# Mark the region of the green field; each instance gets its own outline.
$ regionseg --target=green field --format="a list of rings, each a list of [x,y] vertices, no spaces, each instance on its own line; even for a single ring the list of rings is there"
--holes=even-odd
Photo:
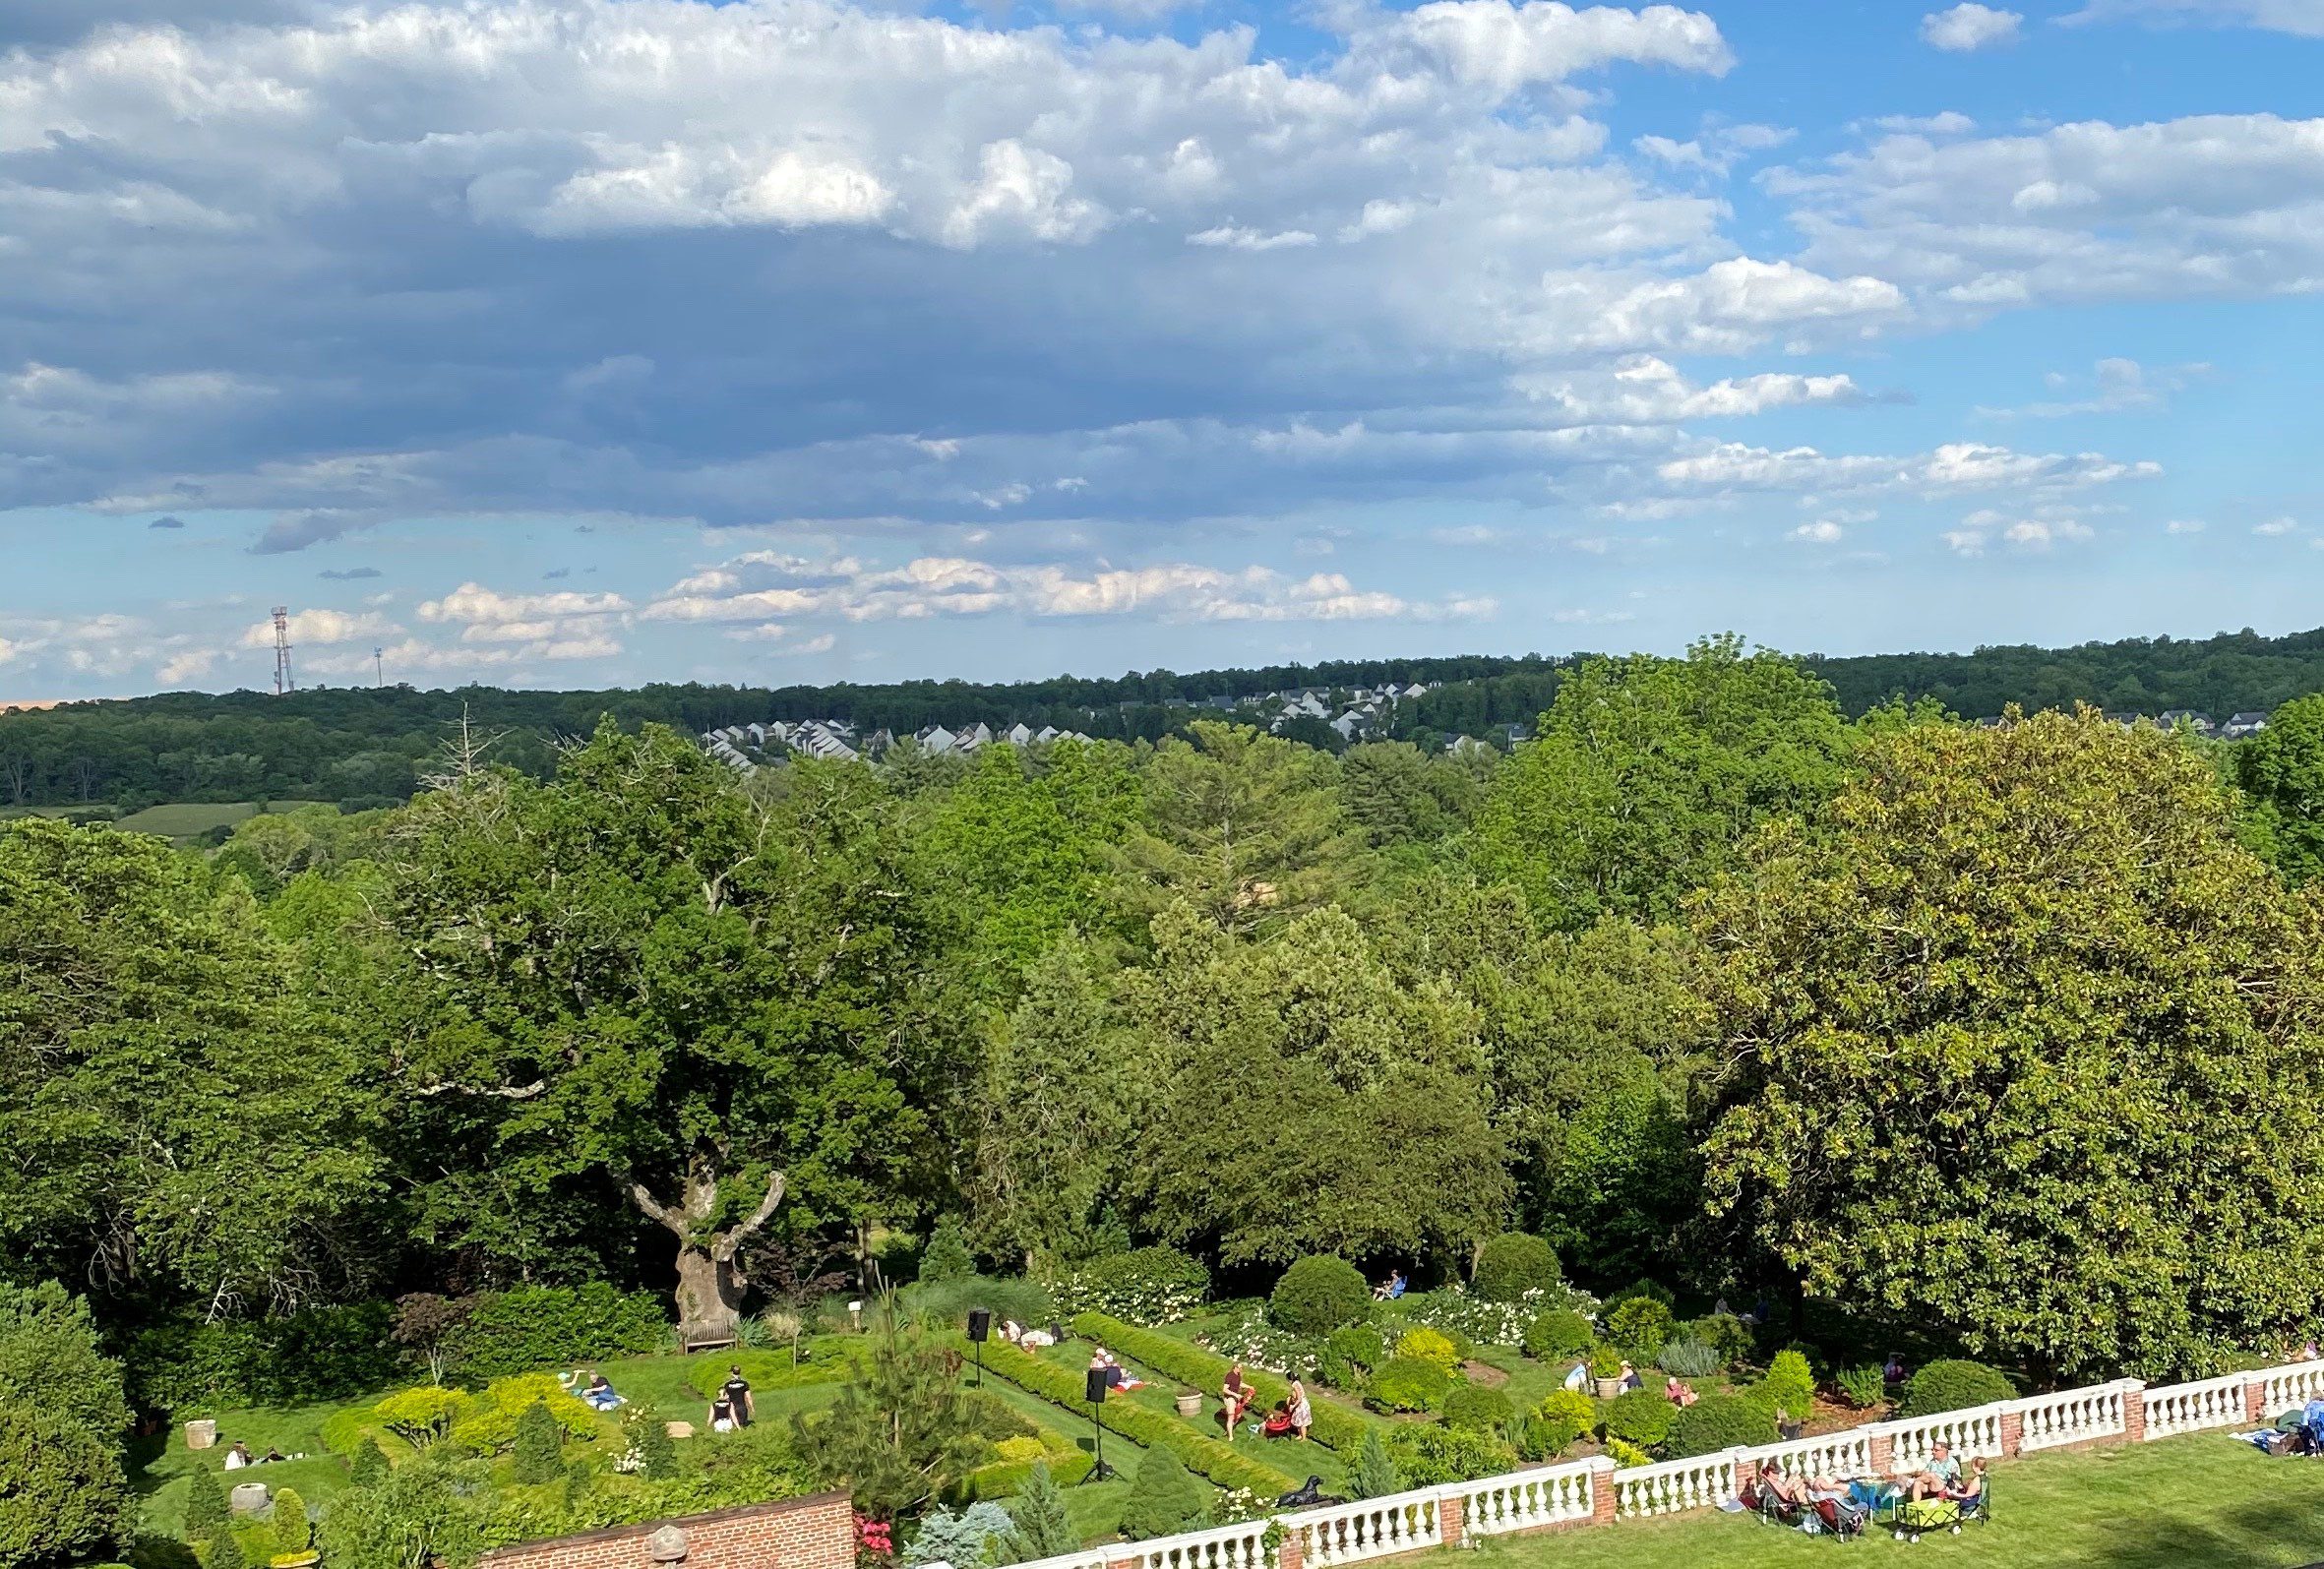
[[[2034,1457],[1999,1464],[1993,1472],[1993,1521],[1966,1526],[1959,1537],[1930,1536],[1912,1545],[1875,1532],[1859,1543],[1839,1544],[1761,1524],[1751,1516],[1705,1513],[1663,1521],[1630,1522],[1604,1529],[1489,1539],[1482,1551],[1490,1569],[1635,1569],[1676,1563],[1691,1569],[1782,1569],[1822,1561],[1822,1555],[1977,1569],[2235,1569],[2310,1564],[2324,1558],[2324,1461],[2266,1458],[2248,1445],[2221,1434],[2201,1434],[2156,1443]]]
[[[109,826],[180,840],[191,839],[220,827],[229,828],[262,813],[280,815],[313,806],[331,807],[333,803],[298,801],[277,801],[267,803],[172,803],[155,806],[113,819]],[[0,820],[25,816],[57,818],[86,808],[66,807],[0,808]]]

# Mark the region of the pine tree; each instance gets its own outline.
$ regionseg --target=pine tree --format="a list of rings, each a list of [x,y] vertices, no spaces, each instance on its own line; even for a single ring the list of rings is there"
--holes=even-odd
[[[1011,1526],[994,1541],[987,1561],[994,1566],[1026,1562],[1077,1551],[1081,1542],[1070,1520],[1063,1491],[1056,1484],[1046,1462],[1035,1462],[1024,1486],[1009,1507]]]
[[[367,1438],[354,1453],[350,1462],[350,1486],[367,1487],[376,1485],[387,1478],[390,1469],[387,1456],[374,1439]]]
[[[304,1554],[308,1549],[311,1541],[311,1530],[305,1502],[296,1490],[287,1486],[277,1490],[274,1498],[272,1524],[273,1551],[277,1556]]]
[[[248,1555],[229,1525],[221,1520],[208,1532],[199,1557],[204,1569],[248,1569]]]
[[[228,1516],[228,1503],[217,1473],[205,1466],[197,1465],[189,1479],[183,1522],[183,1537],[190,1542],[206,1540],[213,1530],[226,1523]]]
[[[812,1423],[798,1414],[793,1419],[801,1453],[811,1456],[823,1481],[848,1486],[859,1511],[877,1521],[895,1521],[926,1505],[973,1463],[981,1444],[975,1429],[975,1413],[960,1383],[958,1354],[899,1325],[892,1296],[882,1298],[862,1374],[843,1389],[839,1402]]]
[[[925,1282],[940,1282],[964,1278],[975,1274],[975,1265],[966,1243],[960,1223],[956,1217],[947,1216],[937,1222],[921,1258],[920,1279]]]
[[[529,1485],[545,1483],[557,1479],[563,1473],[561,1450],[562,1430],[545,1402],[537,1400],[520,1415],[515,1428],[512,1472],[517,1482]]]
[[[1124,1507],[1121,1529],[1125,1538],[1135,1540],[1172,1535],[1206,1523],[1208,1508],[1207,1488],[1193,1478],[1177,1455],[1165,1446],[1157,1445],[1144,1451],[1136,1467]]]
[[[1387,1496],[1402,1489],[1402,1481],[1386,1452],[1379,1427],[1375,1425],[1368,1430],[1355,1467],[1348,1479],[1347,1489],[1351,1499],[1360,1500]]]

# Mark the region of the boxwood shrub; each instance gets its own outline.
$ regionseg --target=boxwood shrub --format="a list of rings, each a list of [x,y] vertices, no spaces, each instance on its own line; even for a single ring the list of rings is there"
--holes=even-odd
[[[1586,1354],[1595,1343],[1596,1336],[1589,1319],[1578,1311],[1567,1309],[1555,1309],[1538,1314],[1525,1328],[1522,1346],[1527,1355],[1539,1359],[1562,1362]]]
[[[1667,1459],[1690,1458],[1730,1448],[1774,1443],[1778,1437],[1772,1418],[1761,1404],[1741,1396],[1706,1395],[1691,1406],[1678,1411],[1661,1448]]]
[[[1911,1376],[1897,1415],[1906,1418],[1971,1408],[2015,1397],[2016,1391],[2004,1373],[1988,1365],[1966,1359],[1942,1359],[1928,1362]]]
[[[1520,1444],[1528,1460],[1550,1459],[1560,1455],[1599,1421],[1596,1405],[1586,1394],[1560,1388],[1546,1396],[1528,1416],[1520,1430]]]
[[[1602,1424],[1606,1433],[1645,1448],[1652,1448],[1662,1443],[1669,1435],[1680,1409],[1658,1391],[1639,1389],[1626,1392],[1608,1403],[1604,1409]]]
[[[1376,1410],[1392,1413],[1414,1413],[1434,1410],[1442,1402],[1452,1385],[1449,1375],[1435,1363],[1398,1355],[1389,1358],[1374,1374],[1367,1389],[1366,1404]]]
[[[1486,1433],[1432,1423],[1414,1423],[1397,1425],[1384,1444],[1397,1473],[1406,1488],[1419,1488],[1500,1475],[1516,1469],[1517,1457],[1510,1445]]]
[[[1447,1426],[1499,1433],[1507,1429],[1514,1418],[1514,1409],[1508,1397],[1498,1389],[1464,1382],[1453,1385],[1441,1402],[1443,1419]]]
[[[1326,1254],[1298,1259],[1278,1280],[1269,1297],[1268,1315],[1277,1325],[1300,1334],[1319,1336],[1366,1318],[1372,1305],[1371,1291],[1362,1274],[1346,1260]]]
[[[1511,1232],[1491,1238],[1481,1248],[1471,1284],[1474,1294],[1491,1301],[1511,1302],[1522,1300],[1528,1291],[1545,1290],[1560,1283],[1559,1261],[1550,1242],[1532,1234]]]

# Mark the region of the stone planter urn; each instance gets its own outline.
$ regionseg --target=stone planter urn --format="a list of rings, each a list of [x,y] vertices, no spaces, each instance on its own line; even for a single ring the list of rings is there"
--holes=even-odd
[[[1594,1379],[1595,1396],[1600,1400],[1611,1401],[1622,1393],[1623,1380],[1620,1376]]]
[[[1176,1408],[1181,1417],[1190,1419],[1196,1419],[1201,1416],[1202,1396],[1197,1393],[1181,1393],[1176,1398]]]
[[[207,1450],[215,1446],[217,1425],[214,1419],[206,1418],[187,1421],[184,1429],[185,1443],[189,1450]]]

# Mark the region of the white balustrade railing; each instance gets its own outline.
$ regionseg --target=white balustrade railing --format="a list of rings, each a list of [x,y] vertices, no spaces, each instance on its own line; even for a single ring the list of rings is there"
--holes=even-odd
[[[1258,1521],[1134,1543],[1117,1551],[1111,1561],[1119,1565],[1126,1560],[1136,1569],[1265,1569],[1267,1558],[1263,1540],[1269,1522]]]
[[[1973,1457],[2002,1457],[2001,1415],[2010,1403],[1996,1403],[1988,1406],[1885,1423],[1891,1437],[1892,1466],[1923,1467],[1931,1457],[1935,1444],[1947,1443],[1954,1458],[1965,1462]]]
[[[1441,1546],[1447,1505],[1456,1509],[1464,1539],[1518,1532],[1595,1519],[1601,1488],[1612,1489],[1616,1519],[1634,1519],[1714,1507],[1735,1495],[1739,1461],[1796,1476],[1863,1477],[1872,1473],[1874,1444],[1886,1437],[1890,1471],[1923,1468],[1940,1441],[1959,1459],[2001,1457],[2004,1416],[2018,1418],[2018,1449],[2025,1453],[2126,1434],[2127,1401],[2142,1386],[2128,1380],[1916,1418],[1890,1421],[1761,1447],[1621,1470],[1601,1459],[1528,1471],[1281,1516],[1283,1540],[1296,1541],[1303,1569],[1328,1569]],[[2310,1361],[2142,1390],[2146,1439],[2238,1424],[2247,1418],[2248,1386],[2259,1384],[2268,1416],[2324,1396],[2324,1361]],[[1112,1545],[1036,1561],[1020,1569],[1273,1569],[1264,1543],[1270,1522],[1260,1521],[1142,1542]]]
[[[1443,1541],[1438,1488],[1430,1488],[1308,1511],[1281,1518],[1285,1531],[1299,1539],[1303,1567],[1346,1564],[1437,1546]]]
[[[2116,1384],[2026,1398],[2007,1404],[2018,1412],[2021,1419],[2020,1452],[2065,1446],[2125,1432],[2122,1385]]]
[[[2145,1439],[2154,1440],[2181,1433],[2242,1423],[2247,1418],[2245,1375],[2239,1373],[2180,1384],[2148,1388],[2144,1394]]]
[[[2247,1374],[2246,1377],[2263,1377],[2264,1392],[2263,1418],[2272,1418],[2287,1410],[2300,1406],[2324,1393],[2324,1361],[2298,1363],[2267,1370],[2264,1374]]]
[[[1795,1477],[1822,1476],[1852,1478],[1872,1476],[1871,1428],[1860,1427],[1829,1434],[1745,1450],[1740,1457],[1753,1461],[1761,1473],[1772,1471]]]
[[[1617,1519],[1647,1517],[1714,1506],[1737,1494],[1735,1450],[1712,1455],[1620,1470],[1613,1474]]]
[[[1447,1486],[1442,1495],[1460,1500],[1463,1537],[1511,1533],[1591,1518],[1594,1511],[1594,1476],[1601,1474],[1586,1462],[1554,1468],[1517,1473]]]

